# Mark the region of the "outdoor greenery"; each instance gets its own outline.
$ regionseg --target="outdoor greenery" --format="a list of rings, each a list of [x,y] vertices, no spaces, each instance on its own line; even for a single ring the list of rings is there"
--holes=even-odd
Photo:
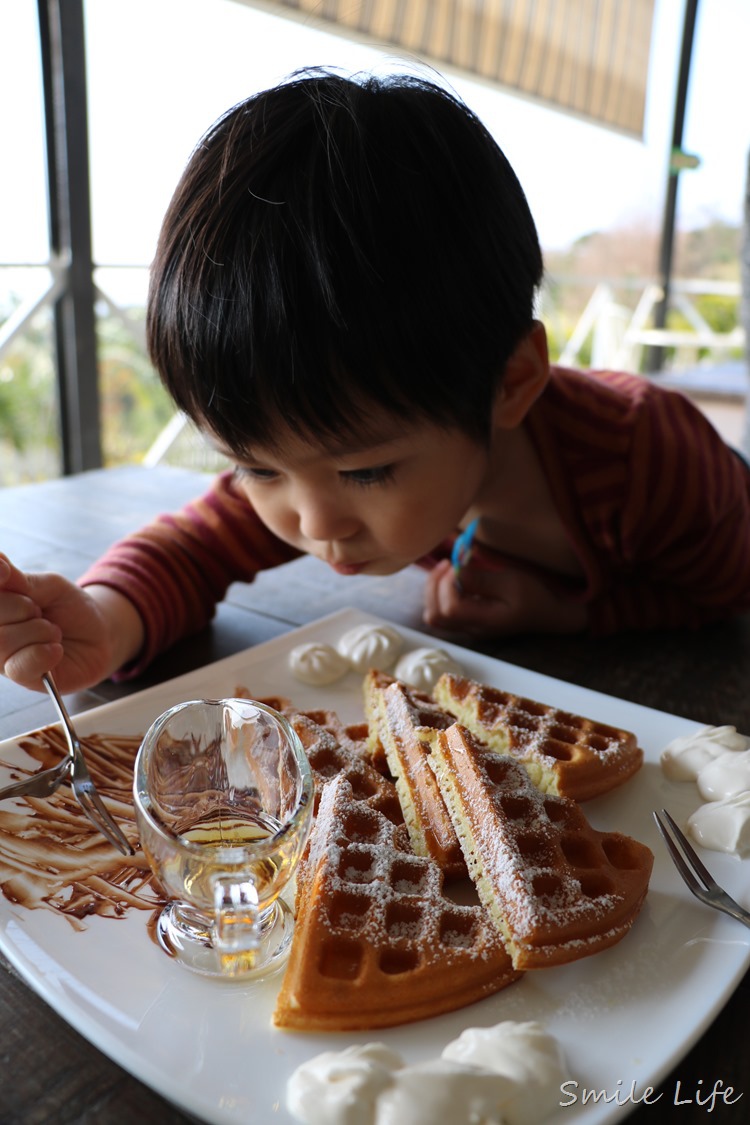
[[[48,318],[37,318],[25,334],[21,342],[0,360],[0,486],[31,479],[42,479],[58,475],[60,458],[57,425],[58,414],[50,326]]]
[[[612,293],[612,315],[624,325],[632,315],[647,283],[656,277],[655,265],[659,257],[659,234],[657,230],[636,225],[607,232],[596,232],[582,237],[565,250],[547,254],[544,311],[552,357],[556,359],[562,354],[599,279],[606,279]],[[715,220],[700,229],[677,232],[672,277],[711,282],[732,282],[739,286],[742,227]],[[690,302],[697,313],[717,333],[730,333],[740,323],[740,298],[714,293],[690,294]],[[674,361],[684,368],[707,359],[708,349],[697,348],[665,349],[664,356],[667,366]],[[692,328],[684,313],[673,304],[668,313],[666,328],[676,332]],[[590,335],[577,353],[576,362],[584,367],[592,363],[592,339]],[[717,360],[742,359],[743,348],[725,350]],[[634,361],[631,368],[644,372],[645,349],[639,365]]]
[[[0,486],[56,477],[60,471],[59,415],[54,364],[54,351],[51,313],[46,309],[38,314],[0,362]],[[173,406],[146,357],[145,350],[123,324],[104,309],[98,309],[98,337],[103,457],[105,465],[139,462],[174,414]],[[137,328],[144,315],[143,310],[135,309],[128,314]],[[10,315],[19,300],[12,297],[0,321]]]
[[[174,414],[174,407],[145,354],[121,323],[111,315],[98,317],[98,335],[103,455],[107,465],[139,462]],[[143,310],[131,310],[128,316],[142,323],[144,316]]]

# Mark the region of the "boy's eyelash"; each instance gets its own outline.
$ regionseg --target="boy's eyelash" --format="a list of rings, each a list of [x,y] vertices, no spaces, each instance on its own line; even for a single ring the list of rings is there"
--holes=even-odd
[[[356,470],[348,470],[342,471],[342,475],[347,482],[363,487],[386,484],[393,478],[395,471],[395,465],[386,465],[373,468],[367,468]]]
[[[371,468],[366,468],[341,471],[341,476],[345,482],[362,487],[370,487],[376,485],[384,485],[391,481],[395,473],[395,465],[387,465]],[[257,483],[270,482],[276,479],[278,474],[275,470],[259,468],[243,465],[236,465],[234,470],[235,476],[239,479],[245,478]]]

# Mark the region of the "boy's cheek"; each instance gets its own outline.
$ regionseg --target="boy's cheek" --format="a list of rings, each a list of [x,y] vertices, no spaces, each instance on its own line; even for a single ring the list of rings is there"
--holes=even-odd
[[[265,525],[278,536],[286,539],[288,535],[293,534],[300,524],[293,517],[293,513],[283,505],[264,497],[261,490],[242,484],[242,491],[247,501],[256,514]]]
[[[253,504],[252,500],[248,498],[257,515],[265,526],[276,536],[293,547],[305,549],[301,542],[298,519],[290,512],[279,511],[262,504]]]

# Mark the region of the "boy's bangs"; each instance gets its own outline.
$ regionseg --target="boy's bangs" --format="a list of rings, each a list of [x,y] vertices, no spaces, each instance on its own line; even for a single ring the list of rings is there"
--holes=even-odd
[[[183,407],[199,427],[204,425],[238,458],[259,446],[277,452],[289,431],[312,445],[330,448],[340,444],[375,445],[421,419],[436,422],[434,410],[424,411],[417,407],[399,378],[383,376],[370,367],[366,378],[352,378],[343,364],[333,361],[320,372],[315,364],[299,365],[285,375],[276,364],[272,373],[245,370],[225,388],[215,384],[213,396],[206,402],[184,403]],[[450,418],[445,417],[444,424],[451,425]]]

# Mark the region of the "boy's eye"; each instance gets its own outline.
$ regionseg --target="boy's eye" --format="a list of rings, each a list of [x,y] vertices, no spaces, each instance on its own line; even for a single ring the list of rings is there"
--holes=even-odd
[[[235,470],[238,477],[261,482],[274,480],[277,475],[275,470],[239,465]]]
[[[385,465],[376,467],[342,471],[342,475],[347,481],[364,486],[376,484],[384,484],[391,480],[394,475],[395,469],[395,465]]]

